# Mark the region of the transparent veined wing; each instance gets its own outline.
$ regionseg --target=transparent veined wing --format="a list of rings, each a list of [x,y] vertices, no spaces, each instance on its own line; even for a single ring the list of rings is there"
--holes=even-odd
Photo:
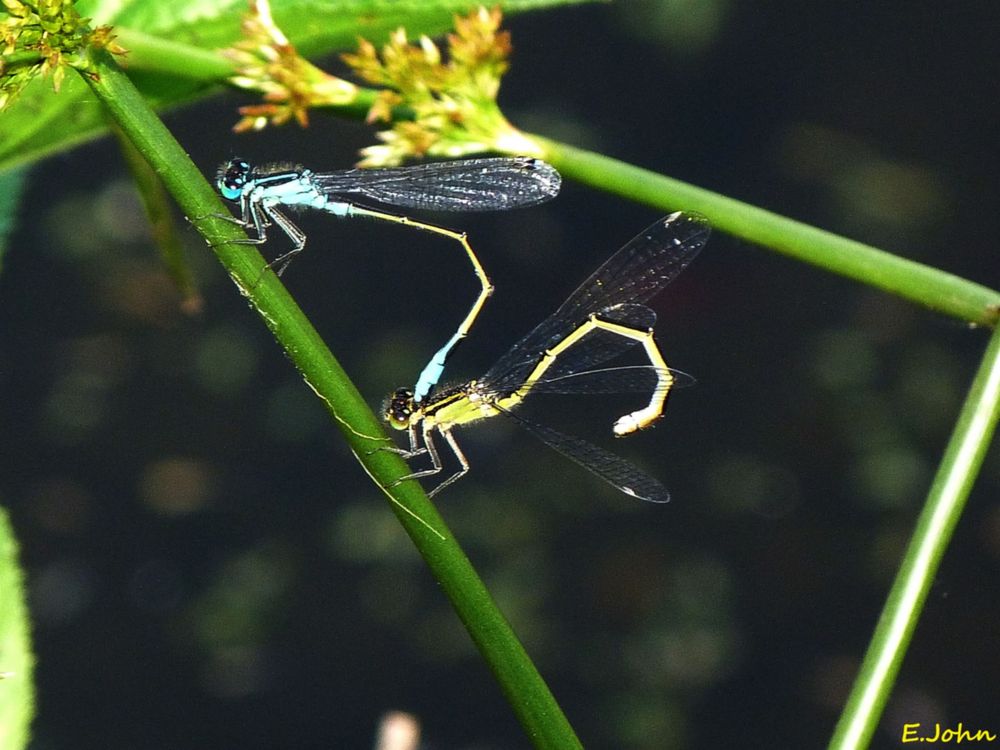
[[[644,393],[658,387],[662,379],[663,371],[659,368],[649,365],[627,365],[579,371],[554,377],[548,377],[534,381],[526,397],[535,394],[567,394],[572,395]],[[668,370],[673,381],[671,388],[681,388],[693,386],[697,381],[692,375],[675,369]]]
[[[312,181],[325,193],[340,196],[347,200],[359,196],[384,204],[428,210],[455,211],[502,210],[533,205],[549,200],[559,193],[561,182],[560,174],[544,161],[528,157],[459,160],[385,169],[355,169],[313,174]]]
[[[497,407],[501,413],[510,418],[541,441],[575,463],[586,469],[617,489],[633,497],[650,502],[664,503],[670,500],[669,491],[657,480],[622,458],[580,438],[566,434],[526,419],[511,411]]]
[[[606,312],[620,306],[648,309],[641,305],[675,279],[700,251],[709,237],[710,228],[705,218],[695,214],[675,213],[654,223],[619,250],[574,292],[555,312],[519,341],[491,367],[480,380],[499,392],[515,390],[528,376],[544,352],[552,347],[573,331],[593,313]],[[618,344],[626,349],[632,344]]]

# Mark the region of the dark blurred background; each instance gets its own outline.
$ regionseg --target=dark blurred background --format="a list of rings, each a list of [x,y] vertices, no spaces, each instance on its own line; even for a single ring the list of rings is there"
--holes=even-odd
[[[368,748],[381,713],[402,708],[420,717],[426,748],[521,748],[529,745],[484,664],[383,500],[342,443],[324,411],[194,232],[182,227],[205,302],[201,316],[181,313],[116,145],[109,138],[44,162],[33,173],[0,283],[0,502],[11,509],[30,577],[40,707],[33,748]],[[474,470],[438,503],[589,748],[819,747],[831,734],[986,340],[986,332],[717,233],[702,256],[656,302],[659,338],[670,364],[695,376],[698,386],[676,391],[658,428],[622,442],[611,439],[610,424],[639,400],[548,397],[529,413],[627,456],[671,487],[671,505],[649,506],[617,493],[501,419],[460,433]],[[516,50],[500,98],[514,124],[700,185],[995,287],[998,201],[996,107],[998,4],[887,2],[861,8],[814,2],[751,4],[632,1],[531,13],[507,20]],[[477,288],[453,244],[394,227],[303,214],[310,243],[284,280],[372,405],[414,376],[461,318]],[[997,729],[1000,514],[1000,455],[992,449],[932,591],[874,745],[897,747],[904,722]],[[498,288],[479,325],[448,367],[455,380],[476,376],[618,247],[658,216],[654,210],[568,183],[558,201],[507,215],[432,217],[468,231]],[[257,161],[296,159],[322,170],[348,167],[373,136],[366,126],[317,114],[307,132],[291,127],[238,137],[229,130],[249,96],[230,93],[165,118],[206,175],[235,153]],[[285,248],[276,234],[266,252]]]

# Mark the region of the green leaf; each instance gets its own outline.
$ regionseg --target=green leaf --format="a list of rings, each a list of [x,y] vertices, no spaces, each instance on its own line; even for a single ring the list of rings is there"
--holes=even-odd
[[[232,71],[232,65],[215,51],[230,45],[240,37],[240,23],[247,10],[246,0],[182,0],[166,3],[155,0],[79,0],[79,12],[93,19],[93,25],[111,24],[128,53],[121,61],[142,93],[158,110],[179,105],[210,94]],[[386,4],[383,0],[271,0],[271,10],[276,23],[303,55],[313,57],[355,48],[359,35],[381,44],[392,30],[404,25],[410,36],[442,34],[452,27],[454,14],[465,13],[481,4],[464,0],[403,0]],[[100,105],[76,76],[67,76],[59,93],[53,92],[51,78],[35,78],[0,118],[0,170],[27,163],[108,133]],[[498,3],[506,13],[576,3],[582,0],[505,0]]]
[[[5,510],[0,507],[0,750],[20,750],[27,745],[29,729],[34,712],[34,698],[33,675],[34,659],[30,643],[30,633],[23,581],[24,577],[18,561],[18,548]]]

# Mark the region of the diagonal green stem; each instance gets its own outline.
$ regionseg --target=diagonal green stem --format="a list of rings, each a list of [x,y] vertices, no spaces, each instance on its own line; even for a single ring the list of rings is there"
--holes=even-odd
[[[689,184],[596,154],[534,136],[545,156],[564,176],[664,210],[687,209],[705,213],[716,228],[976,324],[995,327],[1000,313],[1000,293],[939,270],[833,234]],[[993,335],[931,489],[915,533],[881,617],[857,681],[829,747],[850,750],[867,746],[893,685],[929,589],[991,439],[1000,411],[1000,330]]]
[[[1000,415],[1000,331],[996,331],[991,338],[958,420],[890,593],[854,686],[829,747],[836,750],[851,750],[867,747],[895,680],[921,611],[941,561],[990,443]]]
[[[1000,317],[1000,293],[943,271],[901,257],[687,183],[601,155],[532,135],[531,139],[538,142],[546,159],[559,169],[563,176],[663,210],[694,210],[706,215],[714,227],[730,234],[906,298],[971,323],[993,327]]]
[[[580,746],[558,706],[437,513],[414,482],[388,490],[384,489],[407,469],[397,456],[370,450],[384,439],[380,425],[302,314],[271,274],[260,275],[264,260],[246,246],[225,243],[243,235],[233,226],[210,215],[224,210],[217,197],[127,81],[108,58],[98,56],[92,86],[189,216],[211,242],[224,265],[334,416],[358,458],[393,503],[393,509],[434,572],[490,666],[533,742],[539,747],[573,747]],[[568,177],[664,210],[691,209],[705,213],[719,229],[977,324],[995,326],[1000,310],[1000,294],[980,285],[720,195],[599,155],[536,137],[548,159]],[[994,335],[959,420],[855,687],[830,747],[858,748],[870,739],[910,639],[920,609],[994,430],[1000,401],[1000,339]]]
[[[126,136],[152,167],[176,201],[209,243],[219,259],[317,395],[325,403],[359,462],[391,501],[392,508],[444,590],[497,679],[531,741],[539,748],[577,748],[581,745],[553,696],[437,511],[415,481],[389,487],[409,470],[399,456],[376,448],[389,444],[380,424],[311,324],[271,271],[264,272],[265,260],[250,246],[233,242],[246,236],[237,226],[215,215],[228,215],[218,196],[116,63],[105,52],[97,51],[90,54],[91,67],[82,75]]]
[[[606,157],[534,136],[541,143],[545,157],[567,177],[664,210],[693,209],[708,215],[713,227],[976,324],[995,326],[1000,312],[1000,293],[978,284],[715,193]],[[867,746],[894,682],[929,589],[991,439],[1000,411],[1000,332],[994,333],[931,489],[915,533],[873,637],[860,674],[829,747],[850,750]]]

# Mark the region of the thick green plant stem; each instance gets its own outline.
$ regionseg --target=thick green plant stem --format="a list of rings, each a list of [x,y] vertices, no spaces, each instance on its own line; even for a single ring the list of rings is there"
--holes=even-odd
[[[993,333],[940,465],[914,533],[879,620],[876,630],[845,708],[829,746],[833,750],[853,750],[868,746],[890,693],[932,583],[1000,418],[1000,330]]]
[[[704,214],[715,228],[754,243],[909,299],[972,324],[994,327],[1000,317],[1000,293],[956,276],[742,202],[605,156],[532,135],[541,147],[544,155],[564,176],[662,210],[693,210]]]
[[[389,444],[380,424],[311,324],[253,247],[233,242],[246,236],[236,225],[217,216],[228,214],[221,200],[119,67],[105,52],[97,51],[90,54],[90,68],[82,72],[93,91],[137,150],[142,154],[192,222],[206,238],[219,259],[312,388],[328,408],[360,463],[391,501],[391,506],[444,590],[497,679],[531,741],[539,748],[575,748],[581,745],[553,696],[437,511],[415,481],[389,486],[410,470],[398,455],[376,449]]]

